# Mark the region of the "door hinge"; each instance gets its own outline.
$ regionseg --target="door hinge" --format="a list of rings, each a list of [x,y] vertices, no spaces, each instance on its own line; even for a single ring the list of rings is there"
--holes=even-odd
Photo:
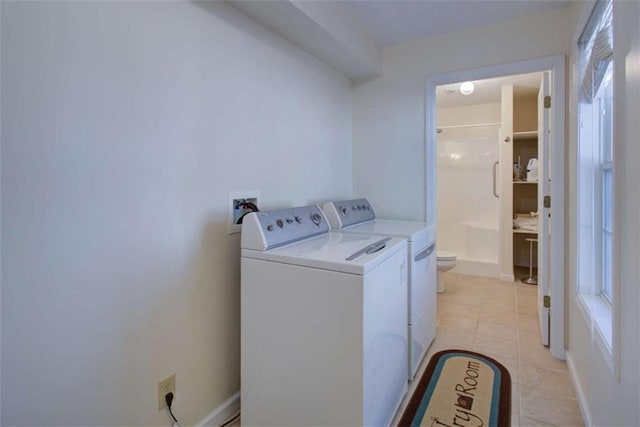
[[[544,297],[543,295],[543,304],[544,308],[550,308],[550,305],[551,299],[549,295],[545,295]]]
[[[551,108],[551,96],[548,95],[544,97],[544,108],[547,109]]]
[[[543,204],[544,208],[551,208],[551,197],[549,196],[544,196],[543,200]]]

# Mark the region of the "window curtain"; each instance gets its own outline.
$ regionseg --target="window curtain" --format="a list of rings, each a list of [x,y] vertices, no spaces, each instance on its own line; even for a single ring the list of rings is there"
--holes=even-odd
[[[595,5],[582,33],[578,41],[578,47],[580,58],[581,68],[580,79],[581,83],[580,92],[580,102],[591,104],[595,95],[596,95],[613,57],[612,1],[613,0],[598,0]]]

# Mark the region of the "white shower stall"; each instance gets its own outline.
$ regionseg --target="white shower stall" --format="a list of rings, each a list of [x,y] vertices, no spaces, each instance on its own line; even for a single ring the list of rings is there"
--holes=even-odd
[[[438,250],[450,252],[457,256],[456,272],[489,277],[499,277],[499,212],[500,206],[498,196],[498,160],[499,122],[472,123],[468,123],[457,125],[440,125],[437,137],[437,218]],[[439,115],[447,116],[445,111],[439,111]]]

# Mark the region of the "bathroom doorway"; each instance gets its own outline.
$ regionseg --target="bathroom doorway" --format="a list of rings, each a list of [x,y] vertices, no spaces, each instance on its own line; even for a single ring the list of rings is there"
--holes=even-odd
[[[537,99],[544,73],[532,73],[437,86],[437,219],[438,249],[457,257],[455,272],[464,274],[498,278],[508,281],[516,279],[537,277],[537,247],[533,249],[527,241],[538,237],[538,205],[537,159],[539,155]],[[504,164],[513,166],[512,173],[507,175],[499,167]],[[501,215],[514,218],[513,225],[499,219]]]
[[[431,76],[426,79],[426,154],[427,221],[444,227],[439,231],[438,245],[458,244],[463,261],[479,255],[481,264],[496,264],[488,259],[498,235],[498,277],[506,281],[513,281],[514,248],[520,248],[513,232],[513,215],[515,206],[518,196],[523,210],[536,213],[526,201],[533,197],[541,207],[544,193],[552,200],[564,201],[564,179],[546,180],[538,187],[544,187],[540,192],[532,191],[532,184],[517,183],[521,175],[514,180],[514,156],[522,147],[517,148],[515,140],[532,134],[532,130],[518,129],[515,121],[506,124],[503,101],[500,106],[500,118],[485,117],[475,116],[473,123],[444,123],[438,116],[438,89],[452,91],[464,81],[476,82],[534,73],[548,73],[550,80],[550,98],[543,101],[559,100],[549,112],[549,119],[554,123],[548,148],[549,168],[551,175],[564,178],[564,56],[555,56],[521,62]],[[552,355],[564,360],[564,207],[561,201],[553,206],[553,214],[547,221],[555,233],[548,235],[548,245],[530,249],[539,252],[538,260],[546,260],[548,273],[539,285],[539,307],[548,311],[539,311],[542,325],[544,318],[550,326],[549,345]],[[483,192],[482,203],[478,203],[476,199],[460,200],[445,208],[456,209],[454,204],[467,213],[482,213],[480,220],[462,218],[462,213],[455,215],[439,212],[442,193],[438,194],[438,160],[444,160],[449,173],[448,182],[466,180],[477,198]],[[451,171],[452,163],[463,165],[467,162],[467,173],[475,166],[477,178],[450,178],[456,173]],[[515,111],[514,90],[515,84],[504,84],[501,91],[501,101],[511,95],[510,115]],[[447,220],[457,220],[462,226],[451,236],[445,236],[446,224],[438,217],[447,215]],[[496,227],[495,217],[488,219],[487,212],[495,211],[495,201],[502,196]],[[546,218],[551,211],[542,207],[538,211]],[[551,312],[543,305],[552,302],[554,308]],[[467,135],[470,128],[476,128],[472,136]],[[508,211],[504,208],[505,202],[511,205]],[[438,144],[447,145],[440,152]],[[521,153],[522,158],[527,155],[525,148]],[[450,138],[443,137],[448,129]],[[521,157],[520,169],[525,166]],[[459,118],[465,114],[451,114]],[[509,262],[511,270],[504,269]],[[496,272],[494,267],[491,274],[495,277]],[[496,228],[499,232],[490,234]],[[477,151],[472,157],[473,149]],[[456,146],[459,152],[453,151]]]
[[[438,251],[453,254],[456,258],[456,265],[453,271],[462,274],[498,278],[500,274],[499,261],[499,219],[500,201],[498,192],[499,136],[500,128],[499,123],[483,122],[482,115],[491,115],[496,109],[499,117],[500,109],[499,102],[494,104],[483,103],[464,105],[459,103],[449,104],[441,102],[442,97],[449,98],[449,88],[440,86],[438,90],[437,169],[437,221]]]

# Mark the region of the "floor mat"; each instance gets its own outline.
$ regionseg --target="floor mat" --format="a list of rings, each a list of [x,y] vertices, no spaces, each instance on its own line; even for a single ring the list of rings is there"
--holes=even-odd
[[[511,381],[509,372],[503,365],[494,359],[481,354],[464,350],[446,350],[433,354],[399,422],[399,426],[459,426],[463,427],[496,426],[509,426],[511,419]]]

